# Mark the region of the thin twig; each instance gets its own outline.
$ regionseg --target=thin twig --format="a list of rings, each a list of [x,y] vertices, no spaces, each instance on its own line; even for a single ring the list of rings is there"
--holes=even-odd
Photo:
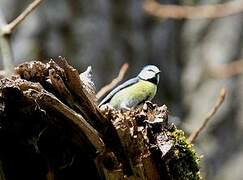
[[[97,99],[99,99],[103,96],[108,92],[114,88],[120,81],[122,81],[126,73],[129,66],[128,63],[124,63],[126,64],[123,64],[118,75],[115,79],[111,80],[113,81],[107,85],[106,85],[100,89],[98,93],[96,95]]]
[[[188,6],[190,5],[170,5],[160,4],[157,2],[153,0],[145,0],[144,4],[143,5],[144,10],[149,14],[160,18],[164,18],[183,19],[194,19],[213,18],[217,18],[224,17],[236,14],[243,12],[243,0],[235,0],[220,4],[208,5]]]
[[[38,7],[43,0],[36,0],[27,6],[27,7],[18,17],[8,24],[6,22],[2,14],[0,14],[0,47],[3,61],[3,65],[6,77],[7,76],[8,76],[13,72],[14,66],[14,62],[13,55],[11,47],[10,38],[10,36],[13,31],[32,11]]]
[[[18,25],[19,24],[32,12],[45,0],[35,0],[30,4],[29,4],[25,10],[16,18],[11,22],[3,27],[3,29],[2,29],[4,34],[11,34],[15,29]]]
[[[213,67],[209,67],[208,70],[210,74],[214,77],[219,78],[226,78],[241,74],[243,73],[243,59],[239,59],[241,60],[237,60],[232,62],[228,64],[221,65]]]
[[[203,124],[193,133],[189,136],[188,140],[190,143],[194,143],[196,139],[198,136],[206,126],[210,120],[218,110],[222,104],[225,98],[226,94],[226,91],[223,87],[220,92],[219,96],[216,103],[212,109],[208,114],[203,122]]]

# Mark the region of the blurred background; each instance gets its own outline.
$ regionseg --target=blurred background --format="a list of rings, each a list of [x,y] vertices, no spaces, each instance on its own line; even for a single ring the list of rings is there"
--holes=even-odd
[[[66,57],[69,63],[81,72],[91,65],[93,69],[94,79],[97,91],[116,77],[123,63],[128,62],[129,68],[124,80],[136,75],[145,64],[156,64],[162,71],[158,92],[154,101],[160,105],[166,104],[172,114],[180,119],[177,123],[188,135],[200,126],[214,105],[222,87],[226,87],[227,93],[225,101],[204,131],[200,135],[195,144],[198,154],[203,155],[202,162],[202,173],[205,178],[211,180],[242,180],[243,164],[243,76],[243,63],[241,59],[243,51],[243,12],[220,18],[183,19],[159,18],[147,13],[144,9],[144,0],[138,0],[51,0],[47,0],[18,26],[11,38],[11,43],[16,64],[31,60],[40,60],[45,62],[60,55]],[[0,0],[0,9],[8,23],[19,15],[32,0]],[[159,0],[160,4],[196,5],[205,4],[224,3],[220,0]]]

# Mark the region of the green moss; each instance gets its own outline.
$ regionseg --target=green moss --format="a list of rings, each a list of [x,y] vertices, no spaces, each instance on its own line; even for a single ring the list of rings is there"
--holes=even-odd
[[[171,150],[170,157],[166,160],[166,164],[167,170],[168,170],[171,177],[170,178],[174,180],[198,180],[202,179],[200,175],[199,166],[200,158],[195,151],[190,143],[188,143],[183,131],[181,130],[176,129],[167,134],[174,142],[174,146],[172,152]]]

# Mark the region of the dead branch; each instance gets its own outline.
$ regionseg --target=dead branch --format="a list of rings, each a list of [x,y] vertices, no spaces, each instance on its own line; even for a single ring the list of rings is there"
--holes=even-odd
[[[198,136],[206,126],[218,110],[224,101],[226,95],[226,91],[223,87],[220,91],[220,93],[215,105],[214,106],[210,112],[208,114],[200,127],[194,132],[189,136],[188,140],[190,143],[194,143]]]
[[[34,0],[32,3],[27,6],[27,7],[18,17],[8,24],[7,24],[3,27],[2,28],[2,33],[5,34],[11,34],[22,21],[32,12],[45,0]]]
[[[40,95],[36,94],[37,98],[36,100],[38,104],[42,107],[48,108],[52,108],[63,115],[64,116],[71,122],[76,126],[73,127],[77,127],[86,137],[92,144],[94,146],[98,153],[100,153],[104,152],[104,144],[98,132],[89,124],[86,121],[82,116],[71,109],[56,98],[52,95],[48,93],[41,93]],[[30,97],[31,98],[35,92],[36,91],[33,91],[29,90],[25,95]]]
[[[43,0],[34,0],[32,3],[27,6],[27,7],[18,17],[8,24],[6,22],[3,16],[0,13],[0,47],[2,55],[3,62],[3,66],[5,71],[6,76],[9,76],[13,71],[14,66],[14,62],[12,52],[10,41],[10,36],[11,34],[22,21],[32,12],[40,5]]]
[[[73,179],[73,173],[80,178],[87,174],[94,179],[139,179],[143,180],[162,179],[200,179],[199,164],[199,159],[195,152],[187,142],[183,132],[168,122],[168,111],[165,105],[160,107],[150,102],[145,102],[144,106],[130,111],[124,112],[107,107],[99,109],[94,99],[87,91],[84,81],[80,79],[79,74],[65,59],[60,57],[57,62],[51,61],[45,64],[38,61],[24,63],[15,68],[16,72],[13,77],[0,79],[0,127],[0,134],[1,150],[0,155],[7,158],[1,159],[4,167],[3,172],[6,177],[14,175],[22,167],[29,167],[28,171],[22,173],[24,178],[26,174],[34,179],[39,178],[40,174],[50,179],[59,179],[64,173],[66,178]],[[15,162],[8,161],[8,157],[12,157],[14,153]],[[36,159],[28,158],[29,154],[39,157]],[[34,164],[38,164],[38,170],[35,170]],[[21,161],[21,167],[17,166]],[[16,166],[17,170],[12,168]],[[46,169],[45,173],[42,169]]]
[[[143,7],[146,12],[151,15],[159,18],[163,18],[184,19],[194,19],[215,18],[219,18],[237,14],[243,12],[243,1],[241,0],[235,0],[220,4],[208,5],[200,5],[196,6],[182,5],[163,5],[153,0],[145,0]]]
[[[114,79],[113,78],[112,82],[107,85],[106,85],[100,89],[96,96],[98,100],[99,99],[103,96],[108,92],[112,90],[120,81],[122,81],[126,73],[129,66],[128,63],[125,63],[125,65],[124,63],[120,69],[118,76]]]
[[[56,62],[52,61],[46,64],[36,61],[32,62],[24,63],[15,68],[17,74],[23,79],[27,80],[27,82],[39,82],[46,89],[53,93],[65,103],[75,111],[72,112],[76,112],[82,116],[85,120],[89,124],[101,135],[107,149],[108,149],[114,153],[119,162],[123,164],[123,170],[126,175],[126,172],[129,167],[126,155],[122,149],[120,140],[116,131],[111,121],[105,118],[103,114],[98,107],[92,95],[87,90],[84,82],[80,78],[78,71],[68,64],[65,58],[60,57]],[[51,102],[50,106],[53,106],[52,109],[56,110],[54,103],[50,99],[49,101]],[[42,106],[44,102],[40,100],[35,100]],[[39,91],[37,86],[30,89],[36,89]],[[51,109],[51,107],[45,107],[47,109]],[[21,87],[28,89],[28,85],[27,87]],[[98,144],[99,146],[99,141],[96,141]],[[66,109],[61,109],[64,111]]]
[[[96,151],[101,153],[104,152],[104,144],[97,131],[89,124],[86,121],[82,116],[74,111],[59,100],[52,94],[44,90],[42,86],[38,83],[34,83],[22,79],[18,79],[14,81],[4,79],[0,82],[1,90],[5,93],[11,90],[8,89],[18,90],[16,91],[22,91],[24,97],[29,101],[34,102],[38,104],[38,108],[48,109],[54,111],[58,114],[62,115],[71,126],[73,130],[75,136],[74,140],[78,142],[77,144],[81,144],[82,140],[83,141],[81,137],[82,137],[84,134],[91,144],[95,147]]]
[[[239,59],[241,60],[237,60],[230,63],[212,67],[208,67],[208,70],[211,76],[212,75],[213,77],[220,78],[226,78],[241,74],[243,73],[243,59]]]

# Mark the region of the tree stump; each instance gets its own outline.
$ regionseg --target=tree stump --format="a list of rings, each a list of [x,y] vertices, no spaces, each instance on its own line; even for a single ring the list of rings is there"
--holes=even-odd
[[[57,179],[81,179],[87,177],[91,179],[139,179],[143,180],[170,179],[176,180],[201,179],[199,168],[199,158],[191,144],[187,143],[183,131],[178,129],[172,124],[168,122],[168,111],[166,105],[160,106],[147,102],[141,107],[124,112],[113,109],[106,105],[98,108],[92,81],[87,75],[89,71],[79,75],[78,71],[68,64],[64,58],[59,57],[55,62],[51,61],[45,64],[37,61],[24,63],[15,68],[16,73],[10,78],[2,78],[0,82],[0,179],[46,179],[50,180]]]

